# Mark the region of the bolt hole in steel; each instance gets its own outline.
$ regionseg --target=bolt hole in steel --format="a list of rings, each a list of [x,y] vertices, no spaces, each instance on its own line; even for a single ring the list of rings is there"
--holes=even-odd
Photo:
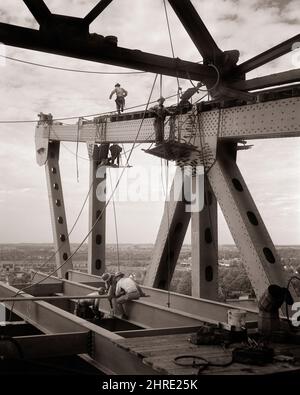
[[[57,190],[59,189],[59,187],[57,183],[54,183],[53,186],[54,189]]]
[[[249,220],[252,225],[256,226],[258,225],[258,221],[254,213],[250,211],[247,211],[247,215]]]
[[[97,234],[96,237],[96,244],[99,245],[102,243],[102,236],[99,234]]]
[[[275,262],[276,261],[274,256],[271,250],[267,247],[265,247],[264,249],[263,247],[263,252],[268,262],[274,264]]]
[[[60,234],[60,236],[59,236],[61,241],[63,242],[67,239],[66,238],[64,234]]]
[[[210,265],[206,267],[205,270],[205,278],[207,282],[211,282],[213,279],[213,269],[211,265]]]
[[[95,266],[96,270],[100,270],[102,265],[102,261],[99,259],[98,258],[95,262]]]
[[[205,236],[205,242],[208,244],[212,243],[212,236],[210,228],[206,228],[205,231],[204,238]]]
[[[63,254],[63,259],[66,261],[68,258],[68,254],[66,253]]]
[[[58,198],[56,201],[55,199],[55,203],[57,207],[60,207],[61,206],[61,202]]]
[[[57,171],[55,167],[52,167],[51,170],[52,173],[55,174],[57,173]]]
[[[64,222],[62,217],[60,215],[60,218],[59,216],[57,220],[59,224],[63,224],[63,222]]]
[[[233,178],[232,181],[233,185],[237,191],[241,192],[243,191],[243,187],[239,180],[235,178]]]

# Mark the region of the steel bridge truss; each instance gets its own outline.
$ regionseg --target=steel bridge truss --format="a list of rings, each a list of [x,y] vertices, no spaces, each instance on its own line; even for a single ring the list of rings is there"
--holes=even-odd
[[[300,82],[300,69],[246,80],[247,73],[293,50],[294,44],[300,41],[300,34],[240,64],[238,50],[222,51],[210,34],[190,0],[168,0],[203,59],[203,64],[165,57],[120,47],[116,37],[90,34],[89,26],[113,0],[101,0],[85,18],[76,18],[52,13],[42,0],[23,0],[39,24],[39,31],[0,22],[0,41],[8,45],[177,77],[196,80],[206,85],[213,100],[193,107],[188,113],[177,112],[175,130],[169,118],[165,128],[165,143],[175,136],[176,143],[192,148],[183,158],[177,157],[178,173],[187,165],[204,168],[204,208],[199,212],[186,211],[186,202],[176,200],[174,192],[166,205],[154,248],[152,262],[147,272],[145,292],[151,297],[129,303],[130,322],[140,329],[113,333],[74,316],[70,311],[73,295],[86,295],[101,283],[99,277],[105,270],[105,201],[99,202],[96,195],[97,186],[105,180],[105,170],[98,179],[96,160],[105,159],[107,143],[154,143],[153,117],[149,114],[131,113],[120,116],[104,116],[87,122],[80,119],[76,125],[64,125],[42,114],[36,129],[36,153],[38,165],[45,167],[50,205],[58,277],[47,278],[42,272],[35,277],[43,284],[33,285],[23,297],[55,295],[69,296],[70,300],[61,299],[51,304],[44,301],[23,300],[14,302],[14,311],[27,322],[32,324],[48,338],[17,339],[30,357],[60,353],[65,355],[77,353],[106,373],[126,374],[135,373],[150,374],[154,372],[136,356],[118,348],[118,341],[124,337],[145,336],[154,334],[187,332],[205,322],[226,325],[229,306],[217,302],[218,278],[218,239],[217,202],[220,206],[258,299],[270,284],[286,285],[286,278],[275,248],[236,162],[237,150],[246,147],[239,144],[248,140],[293,137],[300,136],[300,103],[299,86],[287,84]],[[89,236],[88,265],[89,274],[73,272],[59,165],[59,150],[61,141],[86,142],[89,150],[91,190],[89,204],[89,221],[91,232]],[[192,297],[167,292],[190,220],[192,225]],[[0,284],[0,295],[4,298],[12,298],[18,290],[6,284]],[[255,311],[247,311],[248,323],[257,319]],[[276,86],[284,86],[279,89],[259,90]],[[108,311],[109,307],[104,300],[103,310]],[[10,309],[13,303],[8,301],[4,304]],[[70,342],[70,348],[66,343],[67,338]]]

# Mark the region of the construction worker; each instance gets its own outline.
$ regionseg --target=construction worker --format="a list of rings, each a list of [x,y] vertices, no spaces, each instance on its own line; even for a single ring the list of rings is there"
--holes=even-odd
[[[149,109],[150,112],[154,113],[154,120],[153,124],[155,131],[155,141],[156,145],[162,143],[164,140],[164,124],[166,116],[170,114],[169,110],[164,107],[165,98],[161,97],[157,100],[158,103],[159,104]]]
[[[110,164],[113,165],[114,165],[115,160],[117,161],[117,165],[119,168],[120,157],[121,151],[122,153],[122,148],[117,144],[112,144],[109,149],[110,153],[111,153]]]
[[[91,298],[93,299],[82,299],[77,302],[75,308],[74,314],[82,318],[86,319],[90,317],[90,313],[92,312],[94,316],[95,319],[100,319],[105,315],[99,311],[100,299],[95,299]],[[104,287],[101,287],[96,291],[88,294],[87,297],[92,296],[96,296],[103,295],[107,292],[106,291]]]
[[[115,99],[118,114],[119,114],[124,111],[125,102],[125,98],[128,94],[128,93],[125,89],[121,87],[119,83],[118,82],[115,86],[115,88],[111,93],[109,97],[110,100],[115,93],[116,95],[116,101]]]
[[[117,307],[118,307],[122,314],[122,318],[128,320],[128,315],[125,308],[125,303],[131,300],[136,300],[145,295],[137,283],[130,277],[125,277],[124,273],[120,272],[116,272],[114,276],[116,283],[115,294]]]
[[[105,284],[106,292],[110,306],[111,310],[110,315],[113,316],[114,314],[115,307],[114,303],[115,299],[116,279],[114,275],[110,273],[106,272],[101,277]]]

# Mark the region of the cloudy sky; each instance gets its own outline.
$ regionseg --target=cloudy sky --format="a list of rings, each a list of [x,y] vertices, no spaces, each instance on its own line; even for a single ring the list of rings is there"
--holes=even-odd
[[[154,74],[128,75],[108,75],[82,74],[40,68],[1,59],[0,76],[1,91],[0,102],[0,120],[33,120],[40,111],[59,117],[79,116],[113,110],[114,102],[107,99],[116,82],[120,82],[129,92],[126,106],[133,106],[147,102],[154,78]],[[11,125],[2,123],[0,127],[1,148],[0,153],[0,170],[1,174],[0,193],[0,243],[35,242],[51,242],[52,238],[44,169],[35,164],[34,123],[28,123]],[[239,153],[238,163],[275,243],[282,244],[300,244],[300,166],[299,155],[300,143],[297,138],[284,140],[256,141],[253,149]],[[192,0],[221,50],[239,49],[241,53],[241,62],[299,33],[299,0]],[[91,26],[91,32],[118,36],[119,46],[170,56],[171,52],[162,0],[115,0]],[[127,243],[154,242],[162,214],[163,202],[116,202],[120,242]],[[76,176],[75,144],[64,144],[61,148],[61,168],[69,228],[73,224],[88,190],[88,164],[86,148],[83,143],[79,150],[79,183]],[[126,71],[115,67],[10,47],[2,48],[1,52],[11,57],[53,66],[100,71]],[[200,61],[200,56],[169,5],[168,8],[176,57],[187,60]],[[11,0],[0,3],[0,21],[35,28],[39,28],[22,0]],[[47,0],[46,3],[52,12],[80,17],[85,16],[98,0]],[[250,77],[293,69],[290,54],[251,73]],[[139,147],[131,158],[132,166],[156,166],[158,179],[160,179],[160,160],[146,155]],[[71,237],[71,242],[80,242],[87,232],[87,211],[86,209]],[[221,243],[231,243],[232,239],[220,213],[219,239]],[[163,96],[176,93],[176,79],[163,77]],[[108,209],[108,242],[115,242],[112,209],[111,204]],[[189,82],[181,80],[182,89],[190,87]],[[159,97],[159,87],[157,83],[153,98]],[[154,187],[162,189],[162,183]]]

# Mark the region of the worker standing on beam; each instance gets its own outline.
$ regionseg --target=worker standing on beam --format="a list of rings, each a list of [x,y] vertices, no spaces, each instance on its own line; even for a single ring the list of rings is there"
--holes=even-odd
[[[171,114],[168,109],[167,110],[164,106],[165,98],[161,97],[157,100],[158,104],[157,105],[149,109],[149,112],[152,112],[154,115],[154,120],[153,124],[155,131],[155,141],[156,145],[163,143],[164,139],[164,124],[166,116]]]
[[[123,88],[121,86],[118,82],[115,86],[115,88],[111,93],[109,97],[110,100],[115,93],[116,95],[116,101],[115,99],[118,114],[119,114],[124,111],[125,102],[125,98],[128,94],[128,92]]]

